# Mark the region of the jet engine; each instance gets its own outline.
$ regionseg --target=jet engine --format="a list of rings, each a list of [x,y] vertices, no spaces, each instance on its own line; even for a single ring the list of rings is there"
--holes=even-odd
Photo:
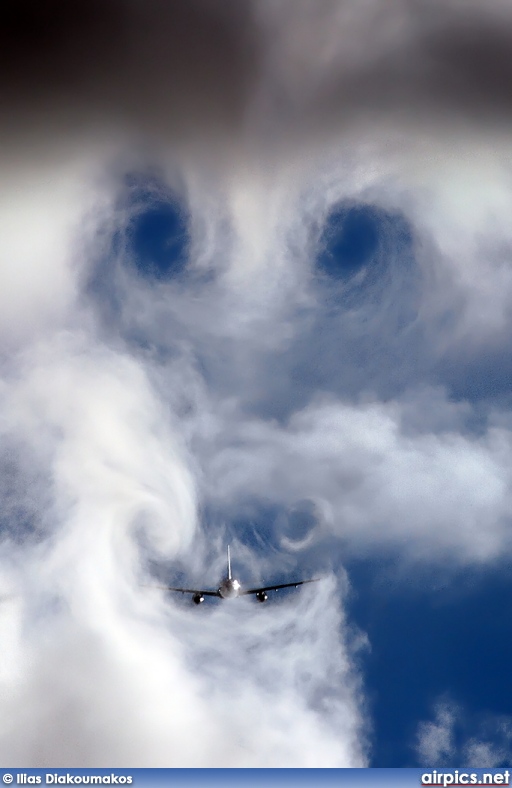
[[[198,605],[204,602],[204,597],[202,594],[198,593],[197,593],[193,595],[193,600],[194,604]]]
[[[264,591],[259,591],[258,593],[257,591],[256,597],[258,601],[263,603],[263,602],[267,601],[268,597],[267,593]]]

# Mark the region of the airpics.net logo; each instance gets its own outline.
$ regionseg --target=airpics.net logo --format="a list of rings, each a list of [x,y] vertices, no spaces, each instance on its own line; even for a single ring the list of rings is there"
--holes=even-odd
[[[476,772],[460,772],[456,770],[449,772],[440,772],[434,771],[423,773],[421,777],[421,784],[424,786],[442,786],[446,788],[454,786],[473,786],[477,785],[494,786],[508,786],[510,781],[510,771],[487,773],[480,774]]]

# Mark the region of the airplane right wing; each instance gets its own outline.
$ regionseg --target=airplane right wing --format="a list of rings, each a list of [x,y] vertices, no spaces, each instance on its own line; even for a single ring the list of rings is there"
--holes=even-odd
[[[248,589],[244,589],[240,591],[240,595],[258,594],[262,592],[271,591],[276,591],[280,589],[287,588],[296,587],[300,585],[319,581],[322,578],[315,578],[313,579],[297,581],[289,583],[281,584],[277,584],[271,585],[264,587]]]

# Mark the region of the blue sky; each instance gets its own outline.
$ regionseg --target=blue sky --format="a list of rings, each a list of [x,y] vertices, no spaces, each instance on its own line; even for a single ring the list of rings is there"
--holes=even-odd
[[[195,0],[185,7],[78,4],[72,18],[56,3],[45,37],[28,34],[43,22],[34,6],[32,25],[11,14],[5,74],[11,124],[5,133],[0,208],[2,239],[0,273],[0,596],[0,673],[6,689],[0,701],[0,760],[19,766],[175,767],[498,766],[509,762],[512,737],[511,694],[508,689],[512,433],[509,342],[512,310],[509,97],[500,84],[512,71],[512,15],[502,2],[401,2],[359,4],[255,1],[244,6]],[[236,574],[249,586],[322,576],[322,582],[278,594],[263,605],[246,598],[198,607],[156,587],[162,584],[215,587],[222,575],[229,542]]]

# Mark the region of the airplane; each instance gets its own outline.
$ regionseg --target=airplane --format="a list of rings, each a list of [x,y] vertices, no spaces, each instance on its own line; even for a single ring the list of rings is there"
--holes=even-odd
[[[192,594],[192,601],[197,605],[203,603],[206,595],[223,599],[232,599],[246,595],[255,595],[256,599],[262,603],[268,600],[268,596],[267,591],[276,591],[280,589],[294,587],[309,583],[316,582],[321,578],[316,578],[308,580],[302,580],[294,582],[249,589],[244,589],[239,580],[232,576],[230,550],[229,544],[227,550],[227,574],[222,580],[217,590],[205,590],[164,586],[152,586],[171,591]]]

